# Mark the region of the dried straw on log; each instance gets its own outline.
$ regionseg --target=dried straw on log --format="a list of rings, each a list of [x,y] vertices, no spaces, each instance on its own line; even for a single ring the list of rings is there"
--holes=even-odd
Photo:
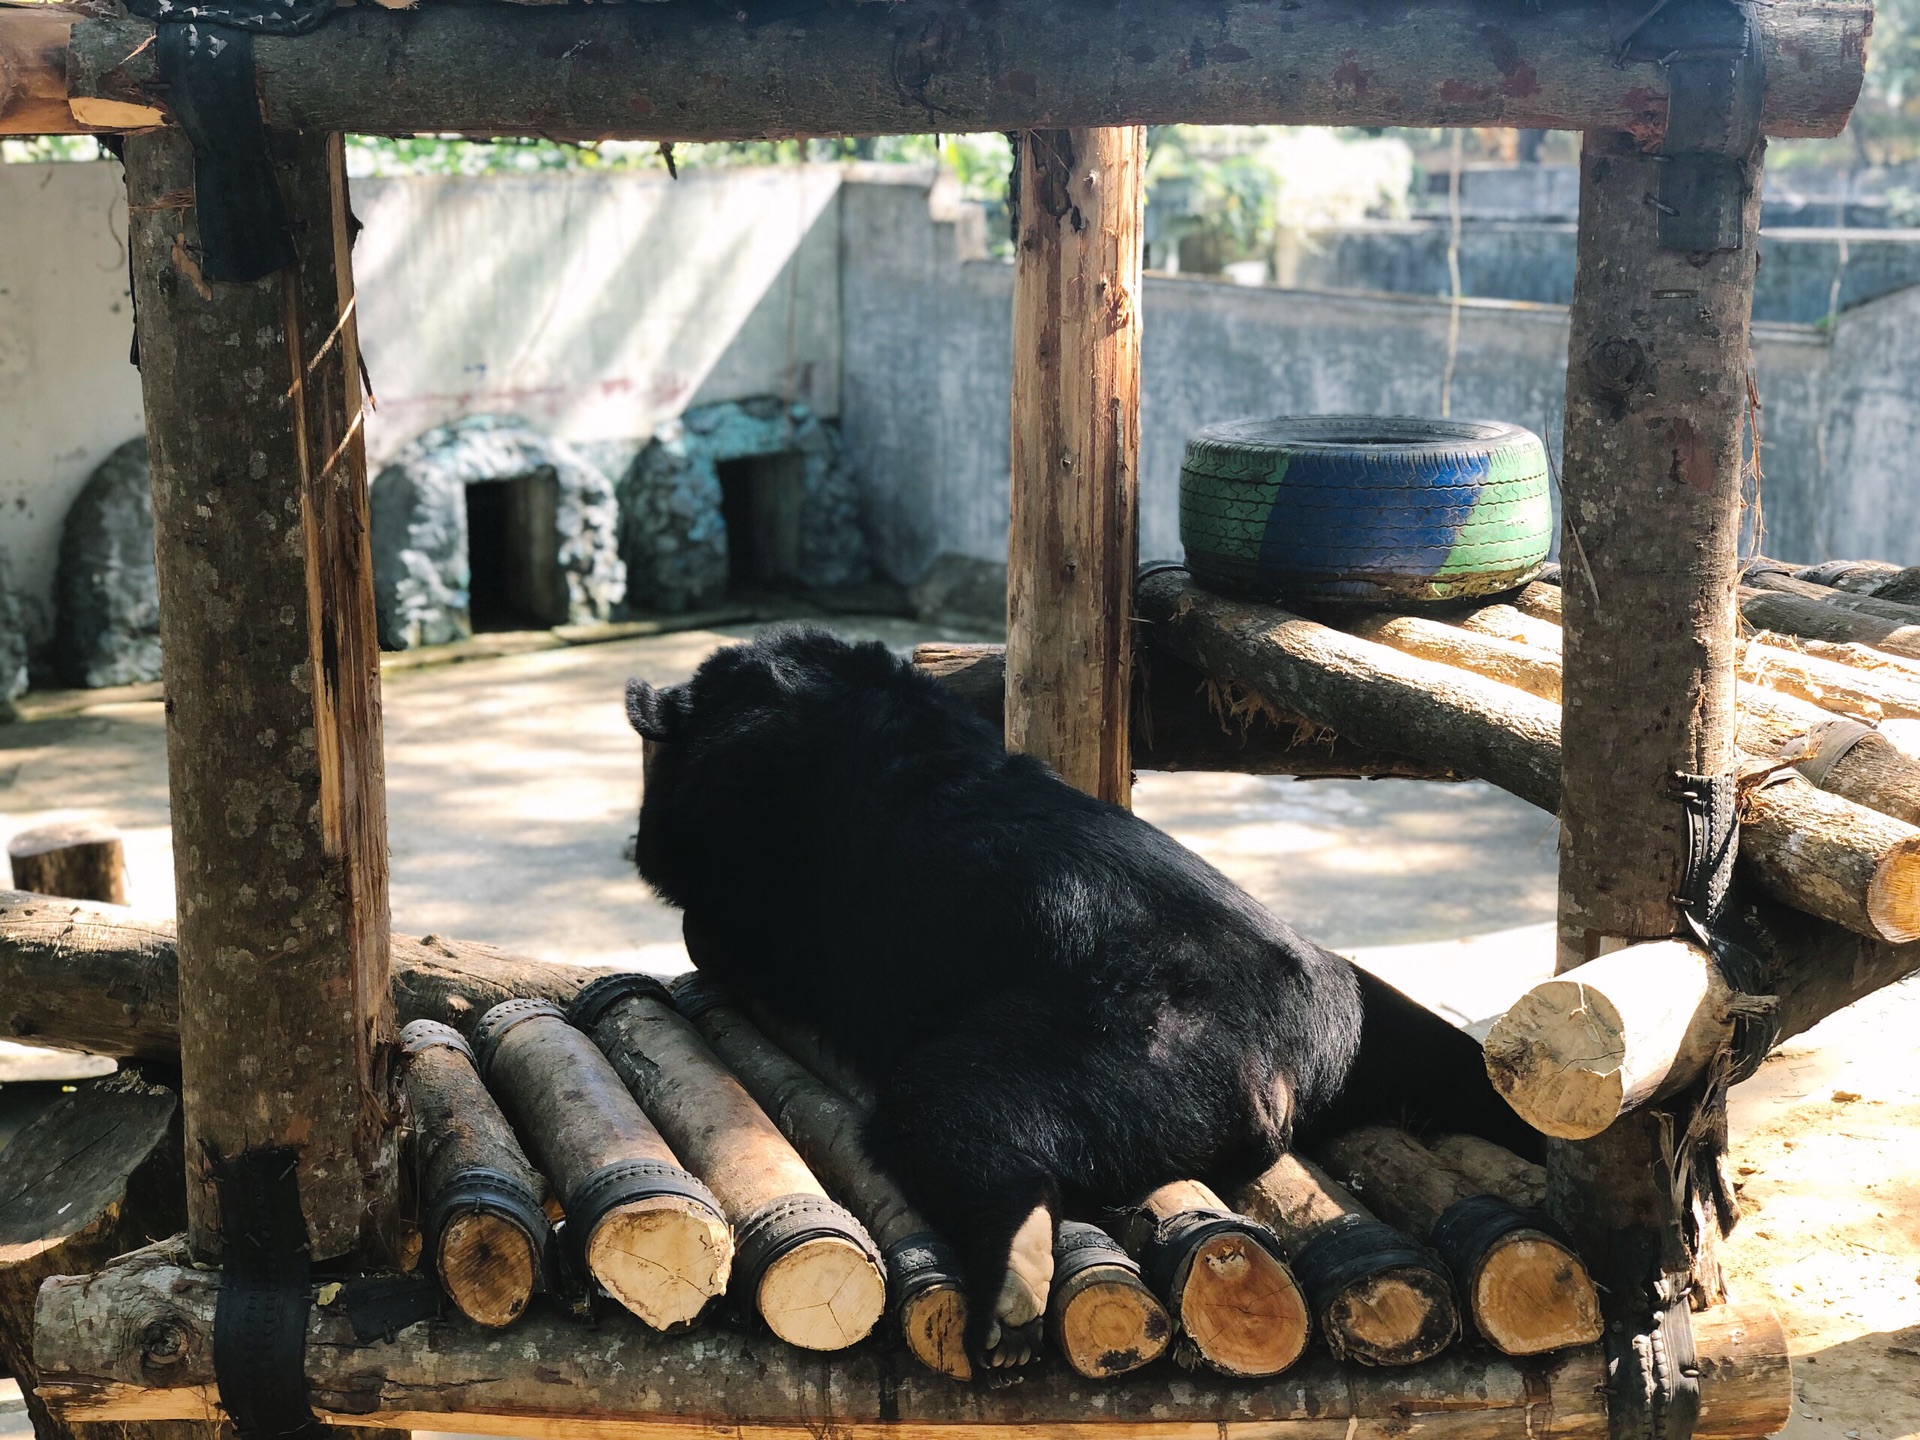
[[[1421,1247],[1377,1218],[1347,1191],[1307,1158],[1289,1154],[1233,1196],[1234,1208],[1263,1223],[1278,1236],[1305,1293],[1316,1325],[1333,1356],[1369,1365],[1402,1366],[1425,1361],[1444,1350],[1459,1334],[1459,1319],[1449,1278]]]
[[[968,1302],[956,1261],[931,1226],[869,1156],[860,1132],[865,1111],[774,1044],[706,976],[688,976],[672,988],[676,1005],[798,1151],[829,1192],[857,1216],[885,1255],[894,1317],[911,1351],[927,1366],[962,1381],[972,1374],[963,1344]]]
[[[1598,1341],[1602,1332],[1599,1296],[1584,1266],[1568,1245],[1547,1231],[1545,1217],[1526,1213],[1502,1198],[1481,1192],[1403,1129],[1371,1125],[1333,1138],[1321,1147],[1321,1157],[1334,1176],[1373,1204],[1385,1218],[1433,1245],[1452,1270],[1477,1329],[1496,1348],[1509,1355],[1534,1355]]]
[[[1542,1133],[1566,1139],[1585,1139],[1605,1131],[1622,1114],[1694,1078],[1732,1038],[1734,995],[1709,956],[1686,942],[1669,939],[1622,948],[1535,985],[1495,1022],[1484,1043],[1487,1068],[1496,1088],[1521,1117]]]
[[[473,1038],[480,1071],[562,1199],[572,1256],[626,1308],[657,1329],[694,1320],[711,1298],[725,1290],[734,1253],[726,1218],[709,1190],[681,1166],[674,1152],[628,1093],[619,1075],[590,1039],[568,1023],[563,1012],[547,1002],[512,999],[486,1012]]]
[[[1263,1226],[1231,1211],[1214,1191],[1194,1180],[1164,1185],[1143,1199],[1120,1226],[1120,1239],[1145,1270],[1152,1288],[1165,1299],[1172,1318],[1197,1358],[1224,1374],[1247,1377],[1275,1375],[1297,1362],[1306,1345],[1310,1324],[1307,1302],[1298,1283],[1278,1253],[1278,1239]]]
[[[427,1262],[463,1315],[484,1326],[501,1327],[520,1317],[540,1285],[549,1229],[544,1209],[546,1181],[529,1162],[503,1113],[479,1078],[470,1046],[458,1032],[436,1021],[416,1020],[405,1025],[400,1036],[407,1059],[403,1079],[408,1106],[416,1193]]]
[[[1417,659],[1276,609],[1225,599],[1197,589],[1178,571],[1150,575],[1140,588],[1139,611],[1154,627],[1156,642],[1216,676],[1243,681],[1274,703],[1321,721],[1359,741],[1416,751],[1488,780],[1547,810],[1559,808],[1559,706],[1462,670]],[[1789,904],[1870,936],[1902,942],[1920,933],[1920,830],[1794,781],[1752,796],[1743,814],[1742,854],[1760,883]]]
[[[958,21],[932,0],[812,10],[776,24],[748,25],[694,6],[423,6],[402,16],[362,5],[302,38],[259,37],[254,44],[262,107],[272,125],[332,131],[522,133],[689,141],[1161,123],[1510,126],[1631,132],[1652,147],[1666,126],[1667,77],[1656,55],[1611,41],[1612,15],[1598,0],[1569,0],[1536,9],[1436,0],[1383,18],[1361,0],[1297,0],[1283,27],[1258,0],[1164,0],[1145,9],[1090,7],[1059,0],[1022,0]],[[1844,125],[1861,83],[1870,7],[1796,0],[1756,11],[1767,76],[1761,119],[1771,135],[1835,135]],[[67,70],[74,94],[155,104],[158,68],[143,44],[153,29],[123,20],[76,25]]]
[[[1147,1365],[1164,1353],[1173,1335],[1173,1323],[1167,1311],[1142,1279],[1140,1267],[1110,1235],[1090,1223],[1061,1221],[1054,1246],[1054,1271],[1048,1295],[1047,1328],[1054,1345],[1071,1369],[1088,1379],[1113,1379]]]
[[[70,822],[18,832],[7,845],[14,888],[26,892],[115,904],[126,904],[124,851],[119,831],[110,825]]]
[[[869,1333],[885,1310],[886,1282],[882,1257],[859,1220],[832,1198],[779,1129],[676,1008],[664,984],[642,974],[601,979],[579,993],[568,1012],[574,1024],[591,1036],[675,1153],[710,1188],[735,1228],[735,1282],[780,1339],[813,1350],[841,1350]]]
[[[1448,781],[1464,777],[1431,762],[1358,746],[1301,717],[1288,715],[1208,684],[1205,675],[1169,655],[1142,656],[1135,675],[1135,723],[1131,728],[1133,766],[1138,770],[1199,771],[1292,775],[1298,778],[1403,778]],[[1005,682],[1004,646],[942,643],[915,647],[914,666],[951,689],[996,730],[1003,725]]]
[[[1537,1208],[1545,1203],[1547,1184],[1544,1166],[1525,1159],[1502,1146],[1478,1136],[1456,1133],[1435,1136],[1427,1142],[1429,1149],[1445,1163],[1461,1174],[1479,1191],[1500,1196],[1524,1208]]]
[[[1252,1385],[1195,1374],[1174,1387],[1156,1370],[1100,1387],[1098,1411],[1090,1409],[1086,1382],[1062,1366],[1043,1366],[1012,1388],[963,1387],[897,1363],[872,1346],[823,1357],[766,1338],[721,1330],[662,1337],[613,1315],[591,1331],[544,1310],[517,1326],[509,1357],[496,1334],[457,1319],[422,1323],[388,1341],[359,1342],[333,1306],[312,1312],[305,1363],[313,1404],[327,1422],[542,1437],[693,1437],[719,1426],[748,1435],[817,1433],[824,1412],[844,1440],[886,1440],[907,1431],[970,1425],[999,1437],[1082,1440],[1120,1431],[1144,1439],[1335,1440],[1348,1434],[1379,1440],[1414,1429],[1432,1440],[1605,1440],[1605,1360],[1598,1345],[1530,1364],[1463,1349],[1414,1370],[1353,1370],[1321,1355],[1308,1356],[1283,1385]],[[55,1280],[43,1290],[35,1319],[48,1403],[69,1420],[219,1414],[210,1354],[219,1275],[186,1268],[174,1247],[153,1247],[94,1275]],[[1726,1306],[1697,1315],[1702,1440],[1760,1440],[1785,1424],[1792,1399],[1785,1340],[1777,1321],[1763,1308]]]

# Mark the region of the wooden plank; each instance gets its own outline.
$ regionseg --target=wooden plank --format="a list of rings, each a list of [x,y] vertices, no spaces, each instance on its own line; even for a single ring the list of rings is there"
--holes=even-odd
[[[358,1343],[337,1308],[319,1307],[310,1319],[306,1363],[314,1405],[331,1422],[535,1436],[604,1436],[648,1440],[726,1433],[803,1440],[827,1423],[846,1440],[927,1440],[958,1435],[1084,1440],[1118,1431],[1157,1440],[1342,1440],[1350,1436],[1570,1437],[1597,1440],[1607,1432],[1599,1392],[1605,1361],[1596,1346],[1524,1363],[1464,1349],[1406,1369],[1343,1367],[1316,1353],[1274,1384],[1250,1384],[1196,1372],[1176,1381],[1152,1369],[1094,1387],[1056,1361],[1032,1369],[1015,1388],[960,1385],[869,1344],[835,1354],[805,1353],[765,1335],[718,1329],[661,1337],[622,1315],[609,1315],[592,1329],[542,1309],[526,1316],[503,1349],[501,1336],[460,1319],[418,1323],[389,1342]],[[58,1279],[43,1289],[36,1319],[49,1403],[71,1418],[214,1412],[209,1342],[219,1276],[181,1267],[177,1250],[154,1246],[94,1276]],[[1702,1440],[1757,1440],[1785,1423],[1791,1395],[1783,1333],[1763,1307],[1723,1307],[1699,1319]],[[174,1340],[158,1368],[141,1347]],[[136,1307],[147,1328],[113,1321]]]
[[[1291,0],[1284,10],[1261,0],[1156,0],[1153,4],[1087,6],[1072,0],[1017,0],[991,7],[941,0],[904,0],[903,4],[813,8],[759,24],[729,9],[694,6],[426,6],[399,14],[359,5],[305,38],[258,37],[255,54],[268,118],[278,125],[391,133],[446,131],[697,140],[1193,123],[1500,126],[1627,131],[1656,142],[1666,127],[1667,72],[1652,59],[1617,60],[1605,0],[1560,0],[1549,6],[1446,0],[1385,10],[1365,0]],[[1755,8],[1769,73],[1762,122],[1774,136],[1832,136],[1842,130],[1860,87],[1872,10],[1858,0],[1779,0]],[[147,25],[111,20],[81,22],[73,34],[72,93],[140,104],[162,103]]]
[[[1007,747],[1041,758],[1077,788],[1123,806],[1130,801],[1131,596],[1137,567],[1141,241],[1145,170],[1144,128],[1028,130],[1018,140],[1006,723]]]
[[[389,986],[386,844],[377,658],[341,139],[318,134],[273,137],[300,262],[258,282],[211,285],[201,276],[191,149],[178,131],[131,136],[126,147],[132,263],[153,484],[180,945],[180,1012],[190,1228],[196,1251],[219,1254],[214,1165],[256,1147],[292,1145],[301,1152],[299,1180],[316,1261],[349,1255],[392,1234],[397,1167],[394,1015]]]

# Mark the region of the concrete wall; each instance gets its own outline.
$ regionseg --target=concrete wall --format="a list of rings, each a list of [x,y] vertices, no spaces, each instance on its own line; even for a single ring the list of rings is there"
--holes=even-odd
[[[143,431],[139,375],[127,361],[132,331],[126,250],[126,204],[117,164],[96,164],[0,165],[0,542],[24,601],[31,638],[37,642],[50,634],[52,617],[49,604],[60,530],[67,509],[92,470],[115,446]]]

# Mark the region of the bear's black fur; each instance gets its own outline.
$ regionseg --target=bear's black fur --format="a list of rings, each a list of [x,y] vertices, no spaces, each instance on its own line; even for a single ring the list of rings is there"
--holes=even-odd
[[[688,948],[698,967],[777,1012],[817,1027],[877,1088],[869,1142],[912,1199],[963,1252],[972,1297],[969,1346],[979,1364],[1000,1336],[992,1323],[1016,1231],[1035,1211],[1124,1206],[1171,1179],[1198,1177],[1228,1187],[1273,1163],[1301,1129],[1332,1110],[1362,1041],[1363,987],[1351,965],[1298,934],[1185,848],[1125,810],[1078,793],[1033,759],[1005,752],[1000,735],[878,643],[850,644],[820,629],[782,628],[710,656],[687,685],[628,687],[629,719],[652,742],[636,852],[640,873],[683,912]],[[1401,1072],[1411,1003],[1370,981],[1365,1004],[1394,1027],[1372,1050],[1382,1072]],[[1392,1087],[1376,1085],[1342,1119],[1393,1109]],[[1464,1060],[1486,1085],[1470,1039],[1448,1067]]]

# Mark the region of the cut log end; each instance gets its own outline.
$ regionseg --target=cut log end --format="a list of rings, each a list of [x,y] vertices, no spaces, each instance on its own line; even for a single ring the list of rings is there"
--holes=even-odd
[[[757,1307],[774,1334],[790,1344],[817,1351],[839,1351],[858,1342],[871,1331],[885,1310],[885,1275],[862,1247],[839,1236],[823,1236],[800,1244],[768,1265],[758,1288]]]
[[[444,1288],[460,1312],[480,1325],[498,1328],[509,1324],[522,1314],[533,1295],[539,1275],[539,1258],[525,1230],[503,1217],[481,1211],[457,1216],[447,1223],[441,1236],[436,1263]]]
[[[40,894],[116,904],[126,904],[124,852],[120,834],[113,826],[84,822],[54,824],[21,832],[10,839],[7,848],[14,888]]]
[[[1114,1267],[1093,1267],[1074,1276],[1051,1296],[1049,1322],[1055,1345],[1075,1372],[1089,1379],[1112,1379],[1159,1359],[1170,1343],[1173,1325],[1165,1308],[1130,1270]]]
[[[1377,1366],[1413,1365],[1439,1355],[1459,1334],[1458,1312],[1445,1276],[1433,1269],[1406,1267],[1377,1272],[1344,1288],[1332,1299],[1319,1319],[1330,1350],[1337,1358]]]
[[[696,1319],[711,1298],[724,1291],[731,1266],[732,1240],[728,1224],[708,1207],[678,1197],[660,1196],[630,1202],[612,1209],[596,1226],[586,1248],[587,1266],[603,1286],[622,1305],[654,1329],[664,1329]]]
[[[1586,1139],[1603,1132],[1618,1118],[1625,1099],[1625,1040],[1621,1017],[1607,998],[1573,980],[1544,981],[1522,996],[1490,1029],[1484,1045],[1488,1073],[1496,1089],[1521,1118],[1543,1134],[1568,1139]]]
[[[1228,1233],[1213,1236],[1197,1248],[1182,1284],[1178,1305],[1182,1327],[1209,1365],[1229,1375],[1253,1377],[1276,1375],[1295,1363],[1306,1346],[1310,1324],[1307,1304],[1291,1272],[1250,1234]]]
[[[1868,885],[1866,900],[1867,914],[1881,938],[1894,943],[1905,943],[1920,939],[1920,836],[1912,836],[1892,846],[1881,859]]]
[[[918,1360],[930,1369],[961,1382],[971,1381],[972,1373],[964,1342],[968,1313],[968,1297],[958,1285],[941,1284],[926,1288],[901,1303],[898,1320],[906,1344]]]
[[[1472,1282],[1471,1305],[1476,1325],[1488,1341],[1504,1353],[1518,1356],[1540,1354],[1598,1341],[1603,1331],[1598,1294],[1584,1266],[1562,1243],[1540,1233],[1516,1232],[1496,1244],[1486,1256]]]

